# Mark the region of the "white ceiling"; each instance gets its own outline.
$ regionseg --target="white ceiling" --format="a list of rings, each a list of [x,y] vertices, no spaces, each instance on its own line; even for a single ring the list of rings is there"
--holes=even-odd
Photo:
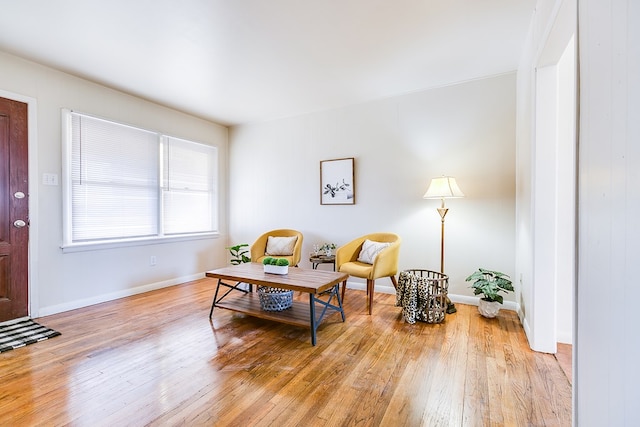
[[[102,84],[226,125],[267,120],[348,105],[516,70],[524,40],[535,5],[535,0],[85,0],[0,0],[0,49]]]

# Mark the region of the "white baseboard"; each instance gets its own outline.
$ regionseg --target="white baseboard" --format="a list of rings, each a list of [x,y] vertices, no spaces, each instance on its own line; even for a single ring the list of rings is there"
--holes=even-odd
[[[377,292],[389,294],[395,294],[395,289],[389,281],[389,285],[381,285],[376,282],[374,292]],[[347,280],[347,288],[352,289],[366,291],[366,282],[357,282]]]
[[[463,295],[449,294],[448,296],[453,303],[458,303],[478,306],[480,298],[475,296],[467,296]],[[504,301],[503,305],[501,309],[516,311],[516,313],[519,309],[519,305],[516,302],[510,301]]]
[[[44,307],[39,308],[39,313],[33,315],[34,318],[46,316],[85,307],[122,298],[154,290],[172,286],[200,279],[205,277],[205,273],[198,273],[193,275],[176,278],[144,285],[119,291],[79,300],[72,301],[62,304]]]
[[[475,296],[467,296],[463,295],[449,294],[451,302],[478,306],[480,298]],[[380,284],[376,280],[375,287],[375,292],[390,294],[395,294],[395,289],[389,280],[389,284]],[[366,282],[361,281],[347,280],[347,288],[366,291]],[[507,310],[518,311],[520,305],[512,301],[505,301],[502,308]]]
[[[558,331],[557,334],[557,342],[559,343],[572,345],[573,343],[573,337],[571,332],[562,331]]]

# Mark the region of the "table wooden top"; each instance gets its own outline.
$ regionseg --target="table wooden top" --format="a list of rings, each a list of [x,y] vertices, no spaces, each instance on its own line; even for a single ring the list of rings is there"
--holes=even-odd
[[[284,275],[273,274],[264,272],[262,264],[256,263],[243,263],[238,265],[225,267],[206,272],[205,276],[213,278],[247,283],[280,288],[309,293],[316,294],[326,291],[337,284],[348,279],[349,275],[344,273],[308,269],[297,267],[289,267],[288,274]]]
[[[335,261],[335,255],[328,256],[324,255],[319,255],[315,256],[311,255],[309,259],[310,262],[317,263],[334,263]]]

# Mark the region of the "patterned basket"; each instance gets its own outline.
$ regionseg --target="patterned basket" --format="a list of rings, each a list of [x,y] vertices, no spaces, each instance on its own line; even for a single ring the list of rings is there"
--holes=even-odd
[[[440,323],[444,321],[447,307],[448,281],[448,276],[442,273],[429,270],[413,269],[401,271],[396,292],[396,306],[403,307],[403,316],[408,323],[413,324],[417,320],[429,323]]]
[[[282,311],[291,307],[293,302],[293,291],[284,289],[261,286],[257,288],[261,308],[266,311]]]

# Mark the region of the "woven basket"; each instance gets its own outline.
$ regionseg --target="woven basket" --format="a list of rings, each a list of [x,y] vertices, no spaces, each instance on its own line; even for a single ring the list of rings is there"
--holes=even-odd
[[[430,270],[414,269],[401,271],[396,292],[396,306],[403,307],[403,316],[408,323],[413,323],[417,320],[429,323],[440,323],[444,321],[447,307],[448,281],[448,276],[442,273]]]
[[[269,311],[282,311],[291,307],[293,302],[293,291],[284,289],[262,286],[257,289],[260,303],[262,310]]]

